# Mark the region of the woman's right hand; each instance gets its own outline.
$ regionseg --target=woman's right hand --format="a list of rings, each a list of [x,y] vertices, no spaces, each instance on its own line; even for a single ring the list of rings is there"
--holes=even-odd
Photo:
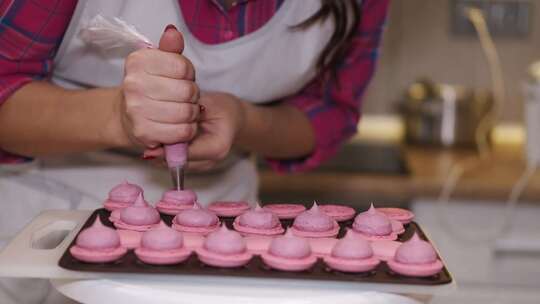
[[[198,103],[199,95],[199,89],[195,82],[195,72],[192,64],[182,53],[184,44],[182,34],[173,26],[167,26],[159,41],[159,49],[140,49],[130,54],[125,61],[125,73],[121,89],[124,97],[120,102],[119,112],[124,132],[133,145],[153,149],[162,144],[170,144],[189,141],[195,136],[197,128],[197,122],[200,112]]]

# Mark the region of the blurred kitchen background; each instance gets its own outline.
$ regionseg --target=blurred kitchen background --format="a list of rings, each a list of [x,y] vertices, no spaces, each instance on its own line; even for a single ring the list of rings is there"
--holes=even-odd
[[[532,64],[540,59],[540,0],[394,0],[391,4],[390,14],[380,53],[380,59],[375,77],[364,99],[362,120],[359,126],[359,133],[331,162],[313,172],[286,176],[274,174],[261,165],[261,193],[263,202],[300,201],[310,198],[323,202],[344,203],[366,209],[369,203],[411,208],[443,254],[459,286],[455,293],[435,297],[431,303],[540,303],[540,174],[533,165],[540,148],[540,82],[532,74]],[[491,151],[487,157],[480,159],[475,142],[475,133],[479,123],[495,102],[491,71],[474,28],[462,12],[467,5],[482,9],[500,57],[505,94],[497,121],[485,131]],[[468,158],[467,164],[447,199],[438,199],[453,165]],[[527,140],[530,152],[527,158]],[[516,200],[516,208],[510,208]]]

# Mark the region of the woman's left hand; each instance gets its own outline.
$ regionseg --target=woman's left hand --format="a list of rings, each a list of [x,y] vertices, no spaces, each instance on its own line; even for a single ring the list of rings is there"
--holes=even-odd
[[[227,157],[237,137],[245,122],[245,114],[243,102],[238,98],[230,94],[214,92],[202,93],[198,103],[203,106],[204,110],[201,114],[199,124],[199,129],[198,133],[189,145],[188,154],[188,170],[199,171],[206,171],[211,169],[220,161]]]

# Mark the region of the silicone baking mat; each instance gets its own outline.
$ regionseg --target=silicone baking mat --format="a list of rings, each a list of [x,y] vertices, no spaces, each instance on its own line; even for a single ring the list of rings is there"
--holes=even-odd
[[[315,280],[380,283],[391,284],[424,285],[439,285],[451,283],[452,278],[446,267],[437,275],[425,278],[405,277],[391,272],[385,262],[381,262],[374,271],[367,273],[351,274],[332,270],[327,267],[320,258],[311,269],[300,272],[287,272],[269,269],[258,256],[254,256],[252,260],[245,266],[231,269],[208,266],[199,261],[194,252],[188,260],[181,264],[166,266],[156,266],[146,264],[138,260],[133,251],[129,251],[125,256],[113,263],[93,264],[78,261],[70,254],[69,249],[74,243],[75,238],[59,261],[59,266],[71,270],[86,272],[124,273],[153,274],[163,274],[223,276],[269,278],[280,279],[278,278],[289,279]],[[85,223],[81,230],[91,225],[96,216],[100,216],[103,223],[108,226],[114,227],[109,219],[110,212],[104,209],[96,209]],[[406,232],[399,236],[398,241],[408,240],[416,230],[422,239],[428,240],[425,234],[417,223],[412,222],[406,226]],[[341,229],[339,237],[343,235],[346,227],[350,227],[352,221],[340,223]],[[162,215],[163,221],[170,225],[173,217],[166,215]],[[221,218],[231,229],[233,218]],[[292,224],[292,220],[286,220],[281,222],[286,228]]]

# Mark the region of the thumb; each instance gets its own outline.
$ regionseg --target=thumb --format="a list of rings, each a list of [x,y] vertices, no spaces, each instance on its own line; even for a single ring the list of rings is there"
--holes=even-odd
[[[177,29],[173,24],[169,24],[165,29],[160,39],[159,44],[159,49],[167,52],[182,53],[184,48],[184,41],[183,36]]]

